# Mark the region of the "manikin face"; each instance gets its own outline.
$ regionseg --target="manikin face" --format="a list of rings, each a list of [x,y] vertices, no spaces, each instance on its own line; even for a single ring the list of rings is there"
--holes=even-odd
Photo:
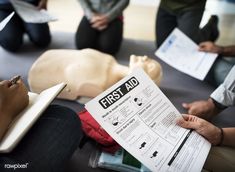
[[[130,69],[130,73],[134,68],[139,67],[141,67],[150,77],[155,83],[160,84],[160,83],[162,76],[162,70],[161,66],[156,60],[149,58],[146,56],[139,56],[131,55],[130,57],[130,61],[129,65]]]

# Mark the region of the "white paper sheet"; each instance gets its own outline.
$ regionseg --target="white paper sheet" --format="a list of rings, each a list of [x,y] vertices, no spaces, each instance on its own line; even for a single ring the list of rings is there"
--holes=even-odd
[[[17,13],[25,22],[30,23],[46,23],[48,22],[57,20],[58,19],[54,16],[50,14],[45,10],[44,9],[40,10],[36,9],[38,8],[34,6],[33,5],[23,1],[19,0],[10,0],[14,8]]]
[[[196,44],[190,39],[182,32],[178,29],[177,28],[173,30],[173,31],[155,53],[155,55],[165,62],[178,70],[187,74],[200,80],[204,80],[207,74],[214,62],[218,54],[202,52],[198,51],[198,45]]]
[[[0,31],[3,30],[3,29],[13,16],[15,12],[12,12],[12,13],[5,18],[5,19],[0,22]]]
[[[211,144],[196,132],[179,127],[175,122],[176,117],[177,118],[182,116],[173,105],[142,69],[138,68],[133,73],[126,77],[110,88],[86,104],[85,107],[102,127],[125,149],[152,171],[171,172],[199,172],[202,168],[209,151]]]

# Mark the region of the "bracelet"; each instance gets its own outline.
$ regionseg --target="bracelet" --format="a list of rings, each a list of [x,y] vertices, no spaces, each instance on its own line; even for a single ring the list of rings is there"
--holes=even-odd
[[[221,146],[223,142],[224,138],[224,133],[223,128],[219,128],[220,130],[220,134],[221,132],[220,136],[220,140],[218,144],[217,145],[217,146]]]

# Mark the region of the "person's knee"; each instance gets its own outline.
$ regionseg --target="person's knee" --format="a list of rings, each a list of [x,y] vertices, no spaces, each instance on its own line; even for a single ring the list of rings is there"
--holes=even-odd
[[[88,38],[84,36],[86,35],[82,35],[78,32],[77,31],[75,38],[75,44],[76,48],[80,50],[82,49],[89,48],[94,48],[95,50],[95,44],[96,40],[92,38]]]
[[[81,125],[80,120],[75,112],[71,109],[67,107],[59,105],[50,105],[48,109],[46,111],[47,117],[59,119],[68,124],[69,124],[70,128],[73,128],[75,131],[76,129],[80,130]]]
[[[83,40],[76,37],[75,41],[75,45],[78,50],[84,49],[87,48],[94,48],[91,43],[92,42],[90,42],[87,40]]]
[[[39,34],[36,34],[31,37],[31,41],[37,46],[41,48],[45,48],[46,47],[50,44],[51,40],[51,35],[49,34],[47,34],[43,36]]]
[[[99,50],[102,52],[107,53],[112,55],[116,54],[119,50],[121,45],[121,41],[118,43],[110,42],[106,42],[104,41],[99,44],[98,49]]]
[[[13,36],[9,35],[1,35],[0,40],[0,45],[5,49],[8,51],[15,52],[22,46],[23,42],[23,38],[21,37],[22,38],[17,38]]]

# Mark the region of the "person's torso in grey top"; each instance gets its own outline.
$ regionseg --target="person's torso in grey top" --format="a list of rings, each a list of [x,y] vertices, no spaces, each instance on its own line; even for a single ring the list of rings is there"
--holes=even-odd
[[[82,7],[87,18],[90,19],[91,19],[94,14],[96,13],[100,14],[104,14],[108,15],[110,21],[117,17],[117,16],[121,15],[123,10],[128,6],[129,2],[129,0],[79,0],[80,4]]]
[[[232,69],[231,69],[229,73],[226,77],[224,81],[210,96],[213,99],[217,102],[224,106],[235,106],[235,64]]]

